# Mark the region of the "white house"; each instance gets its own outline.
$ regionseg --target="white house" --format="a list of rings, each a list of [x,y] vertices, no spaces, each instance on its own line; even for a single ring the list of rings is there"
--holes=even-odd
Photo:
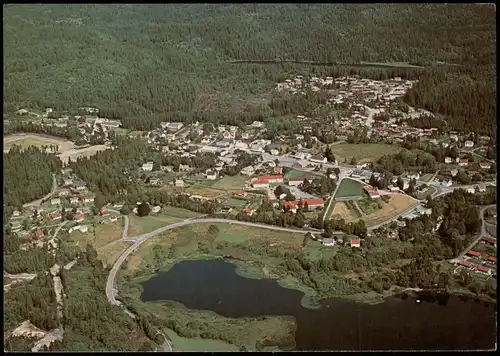
[[[335,239],[331,238],[324,238],[322,242],[323,246],[335,246]]]
[[[465,140],[464,146],[467,148],[472,148],[474,146],[474,142],[469,140],[467,140],[466,142]]]
[[[450,157],[445,157],[444,162],[448,164],[451,164],[453,161],[454,160]]]
[[[178,187],[184,187],[184,181],[181,179],[176,179],[175,182],[175,186]]]
[[[474,187],[470,187],[466,189],[466,192],[472,194],[476,193],[475,192],[475,188]]]
[[[236,141],[234,147],[236,148],[234,149],[244,150],[248,150],[248,144],[244,142],[240,141]]]
[[[250,166],[245,167],[241,170],[241,174],[249,176],[253,174],[255,170],[254,171],[254,167],[250,165]]]
[[[483,183],[480,184],[477,186],[477,190],[480,192],[484,192],[486,191],[486,187],[485,184],[481,184]]]
[[[161,207],[159,206],[154,206],[151,210],[152,213],[158,213],[161,209]]]
[[[77,197],[71,197],[70,199],[70,203],[73,204],[77,204],[79,202],[79,198]]]
[[[310,161],[314,163],[324,164],[327,163],[327,158],[320,155],[314,155],[309,158],[309,162]]]
[[[279,155],[279,150],[275,149],[271,149],[270,152],[270,154],[275,156]]]
[[[450,179],[444,179],[441,183],[442,186],[446,187],[450,187],[452,184],[452,180]]]
[[[450,172],[452,176],[453,177],[454,177],[458,174],[458,170],[456,169],[452,169]]]
[[[51,199],[51,205],[60,205],[61,203],[61,202],[60,198],[53,198],[55,199]]]
[[[208,170],[206,173],[206,179],[209,180],[214,180],[218,177],[217,176],[216,172]]]
[[[250,125],[253,127],[258,128],[262,128],[264,125],[264,123],[260,121],[255,121]]]
[[[153,162],[148,162],[142,165],[142,170],[145,171],[152,171],[153,169]]]

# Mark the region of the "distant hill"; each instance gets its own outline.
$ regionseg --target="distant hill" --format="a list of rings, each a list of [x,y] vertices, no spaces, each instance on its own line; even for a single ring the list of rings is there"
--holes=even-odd
[[[141,115],[153,112],[189,112],[198,108],[200,97],[206,97],[206,93],[230,93],[225,101],[232,101],[231,96],[264,92],[281,69],[278,65],[267,71],[243,64],[237,67],[221,62],[229,60],[305,60],[333,63],[386,62],[406,62],[423,65],[439,62],[463,65],[485,78],[494,71],[496,60],[495,7],[460,4],[215,4],[136,4],[132,5],[118,4],[52,4],[48,5],[20,5],[4,8],[5,110],[10,111],[24,106],[66,108],[90,104],[120,108],[129,114]]]

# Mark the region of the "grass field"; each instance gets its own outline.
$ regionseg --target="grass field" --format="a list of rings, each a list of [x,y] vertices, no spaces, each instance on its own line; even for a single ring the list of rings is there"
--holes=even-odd
[[[176,352],[205,352],[222,351],[238,351],[238,347],[220,340],[216,340],[197,338],[188,338],[182,337],[177,334],[173,330],[169,329],[163,329],[172,342],[173,348],[174,346]]]
[[[230,198],[224,203],[227,205],[236,208],[243,208],[247,204],[249,203],[245,200],[241,199]]]
[[[392,195],[390,199],[387,203],[382,202],[382,208],[373,213],[362,217],[368,227],[379,224],[392,218],[400,214],[409,208],[419,203],[409,197],[402,195]]]
[[[379,198],[375,199],[364,199],[357,202],[358,205],[364,214],[369,215],[376,212],[376,211],[380,209],[381,204],[384,204],[382,200]]]
[[[7,152],[14,145],[19,145],[25,148],[32,146],[41,147],[45,145],[47,146],[54,145],[59,145],[59,151],[62,152],[73,148],[74,144],[72,142],[54,137],[38,135],[34,134],[18,134],[14,135],[11,135],[4,137],[4,152]]]
[[[317,175],[311,172],[307,172],[295,169],[293,169],[289,171],[284,175],[284,179],[290,179],[295,178],[299,176],[305,176],[313,178]]]
[[[156,215],[151,215],[143,217],[139,217],[133,214],[129,215],[130,224],[128,232],[129,236],[135,236],[150,232],[169,224],[203,215],[201,214],[184,209],[172,207],[169,206],[162,209],[161,213]]]
[[[363,189],[363,185],[360,183],[356,181],[347,178],[342,180],[338,189],[336,193],[335,198],[338,198],[350,196],[364,195],[365,193]]]
[[[329,247],[323,246],[318,242],[319,243],[313,243],[309,242],[304,251],[307,257],[312,260],[316,261],[322,258],[328,258],[333,257],[336,253],[338,249],[336,248]]]
[[[92,231],[93,227],[89,226],[89,232],[83,233],[77,230],[69,234],[69,241],[73,243],[76,246],[83,248],[89,243],[95,247],[96,249],[106,245],[113,241],[118,240],[122,237],[123,228],[122,225],[123,224],[121,218],[117,222],[111,223],[100,224],[96,224],[95,231]]]
[[[228,176],[224,177],[219,180],[215,181],[211,188],[229,191],[230,190],[237,190],[241,189],[245,187],[245,182],[249,179],[246,177],[238,175],[237,175],[235,176]]]
[[[348,163],[354,156],[358,159],[358,163],[363,163],[376,161],[379,158],[384,155],[392,154],[397,153],[401,150],[401,147],[396,145],[382,144],[356,144],[342,143],[340,144],[332,145],[330,146],[335,157],[340,161],[347,159]]]
[[[348,208],[345,202],[336,202],[333,210],[331,214],[331,217],[337,219],[343,219],[347,222],[356,221],[358,218],[355,212]]]
[[[116,242],[103,247],[97,250],[98,258],[105,264],[103,265],[112,266],[117,259],[129,246],[126,242]]]

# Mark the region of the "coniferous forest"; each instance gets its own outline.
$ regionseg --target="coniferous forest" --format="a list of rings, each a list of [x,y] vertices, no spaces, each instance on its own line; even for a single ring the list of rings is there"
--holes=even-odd
[[[12,5],[5,9],[4,33],[5,69],[4,113],[24,107],[67,109],[91,105],[98,106],[104,116],[123,118],[124,127],[145,129],[166,118],[186,121],[200,118],[216,122],[243,122],[307,109],[309,103],[298,103],[293,110],[273,109],[259,99],[288,74],[305,73],[330,75],[343,72],[354,74],[356,70],[332,65],[367,62],[390,63],[404,62],[425,67],[421,71],[400,69],[395,74],[418,77],[421,81],[404,99],[410,104],[443,114],[455,129],[492,133],[495,127],[496,107],[495,66],[495,10],[493,6],[464,4],[174,4],[133,5],[66,4],[45,6],[35,5]],[[323,66],[282,62],[287,60],[321,62]],[[277,61],[263,64],[258,61]]]

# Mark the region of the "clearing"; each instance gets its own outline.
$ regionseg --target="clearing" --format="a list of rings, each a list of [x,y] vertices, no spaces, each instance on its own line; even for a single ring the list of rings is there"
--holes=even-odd
[[[83,233],[78,230],[74,231],[69,234],[68,240],[76,246],[85,249],[85,246],[90,243],[93,247],[97,249],[106,245],[114,241],[121,239],[123,231],[123,221],[120,217],[116,222],[112,223],[96,224],[94,229],[92,225],[88,225],[90,230],[86,233]]]
[[[97,152],[106,150],[111,148],[111,146],[107,145],[93,145],[95,146],[91,146],[84,148],[78,149],[74,148],[68,149],[70,150],[62,151],[58,156],[63,162],[67,163],[70,157],[74,162],[77,158],[82,157],[89,157],[97,153]]]
[[[343,219],[347,222],[357,221],[359,219],[355,212],[351,209],[349,209],[345,202],[337,202],[334,204],[334,208],[332,212],[331,217],[337,219]]]
[[[395,217],[408,209],[413,206],[419,204],[413,199],[404,195],[395,194],[390,196],[390,200],[386,203],[382,201],[382,208],[368,215],[365,215],[362,217],[365,222],[367,227],[371,226],[376,225],[383,222]]]
[[[335,196],[335,199],[353,196],[354,197],[358,196],[362,196],[366,194],[363,189],[363,184],[359,182],[346,178],[341,181],[340,186],[339,186]]]
[[[215,182],[212,186],[212,188],[222,190],[238,190],[243,189],[248,178],[243,176],[237,175],[233,176],[227,176],[220,179],[216,181]]]
[[[291,169],[291,170],[285,173],[284,175],[284,179],[290,179],[295,178],[301,176],[305,176],[312,179],[318,175],[312,172],[304,171],[296,169]]]
[[[358,158],[358,163],[374,162],[375,161],[384,155],[394,154],[399,152],[401,149],[401,147],[397,145],[392,145],[380,143],[374,144],[358,144],[340,143],[342,144],[330,145],[332,151],[338,161],[345,160],[345,158],[348,162],[354,157]]]
[[[117,259],[130,245],[126,243],[121,241],[117,241],[114,243],[112,243],[97,250],[98,258],[102,261],[105,266],[112,266]]]
[[[239,351],[238,347],[220,340],[205,339],[199,338],[187,338],[180,336],[174,331],[170,329],[164,329],[165,332],[171,340],[176,352],[199,352],[222,351]]]
[[[129,215],[130,224],[128,234],[130,236],[136,236],[144,234],[165,226],[169,224],[196,217],[203,215],[186,209],[171,207],[163,208],[160,214],[151,215],[143,217],[140,217],[133,214]]]
[[[40,147],[44,146],[55,145],[59,145],[59,151],[62,152],[73,148],[74,144],[71,142],[60,138],[43,135],[33,134],[15,134],[4,137],[4,152],[8,152],[13,145],[19,145],[25,148],[32,146]]]

